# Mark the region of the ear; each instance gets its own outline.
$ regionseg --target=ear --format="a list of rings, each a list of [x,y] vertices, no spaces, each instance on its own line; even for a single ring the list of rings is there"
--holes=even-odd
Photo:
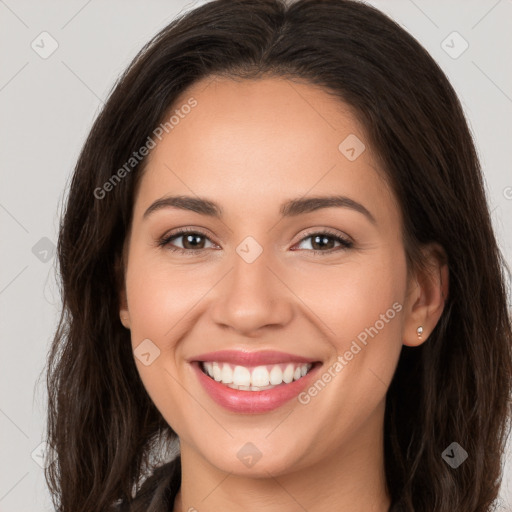
[[[119,311],[121,322],[125,328],[130,329],[131,325],[130,316],[128,308],[125,289],[120,291],[120,309]]]
[[[427,268],[415,271],[409,280],[407,297],[405,307],[405,315],[403,337],[403,344],[409,346],[418,346],[425,342],[434,329],[442,314],[449,291],[449,274],[447,258],[444,249],[437,242],[426,246],[422,249],[427,259]],[[417,334],[419,326],[423,328],[421,335]]]
[[[131,324],[130,320],[130,316],[128,306],[125,282],[124,273],[125,275],[124,268],[123,256],[117,256],[115,263],[115,270],[119,301],[119,313],[121,322],[125,328],[130,329]]]

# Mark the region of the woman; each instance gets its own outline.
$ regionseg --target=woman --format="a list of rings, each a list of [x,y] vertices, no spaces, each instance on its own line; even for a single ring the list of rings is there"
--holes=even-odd
[[[511,388],[511,324],[507,308],[503,261],[493,233],[477,155],[457,95],[438,66],[418,42],[379,10],[350,0],[248,1],[217,0],[206,4],[172,22],[145,46],[119,81],[90,132],[74,172],[58,242],[64,307],[48,363],[49,418],[47,435],[57,463],[48,466],[47,479],[59,511],[207,511],[214,510],[489,511],[498,496]],[[171,455],[179,439],[179,456]]]

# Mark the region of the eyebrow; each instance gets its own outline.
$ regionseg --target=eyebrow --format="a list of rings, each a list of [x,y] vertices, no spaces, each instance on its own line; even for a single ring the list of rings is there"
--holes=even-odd
[[[304,198],[298,198],[287,201],[281,205],[280,212],[281,217],[293,217],[326,208],[338,207],[347,208],[358,212],[364,215],[372,224],[376,225],[377,223],[375,218],[368,209],[361,204],[348,197],[339,195],[332,196],[319,196]],[[173,208],[191,211],[200,214],[216,218],[221,219],[223,215],[223,210],[218,204],[205,198],[179,195],[181,196],[165,196],[153,202],[143,214],[144,219],[148,217],[153,213],[159,210],[167,208]]]

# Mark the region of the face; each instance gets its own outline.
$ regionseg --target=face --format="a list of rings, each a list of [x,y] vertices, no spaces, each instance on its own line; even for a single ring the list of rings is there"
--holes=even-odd
[[[212,78],[198,82],[181,95],[173,108],[182,115],[151,151],[134,203],[133,222],[125,247],[125,302],[121,311],[124,325],[130,329],[137,368],[151,399],[185,446],[203,462],[227,472],[256,475],[279,474],[314,465],[372,442],[377,448],[381,438],[385,398],[404,340],[408,294],[407,274],[400,211],[380,171],[362,128],[348,106],[316,87],[276,78],[238,81]],[[164,201],[172,196],[188,196],[194,201]],[[327,197],[337,197],[339,201],[321,202]],[[199,198],[211,202],[201,206]]]

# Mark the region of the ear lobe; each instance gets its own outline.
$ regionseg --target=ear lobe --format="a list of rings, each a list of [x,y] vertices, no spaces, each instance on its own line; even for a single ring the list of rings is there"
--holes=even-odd
[[[119,302],[119,313],[121,322],[125,328],[129,329],[131,325],[126,293],[126,289],[124,279],[124,268],[123,261],[121,256],[117,256],[115,261],[114,268],[115,273],[118,292]]]
[[[120,293],[120,308],[119,313],[121,322],[125,328],[130,329],[131,324],[130,319],[130,315],[129,313],[125,290],[123,289]]]
[[[430,244],[426,249],[427,268],[418,272],[415,277],[415,284],[412,288],[407,301],[406,315],[403,334],[403,344],[409,346],[418,346],[425,342],[436,326],[443,312],[445,303],[449,293],[449,269],[445,250],[438,244]]]

